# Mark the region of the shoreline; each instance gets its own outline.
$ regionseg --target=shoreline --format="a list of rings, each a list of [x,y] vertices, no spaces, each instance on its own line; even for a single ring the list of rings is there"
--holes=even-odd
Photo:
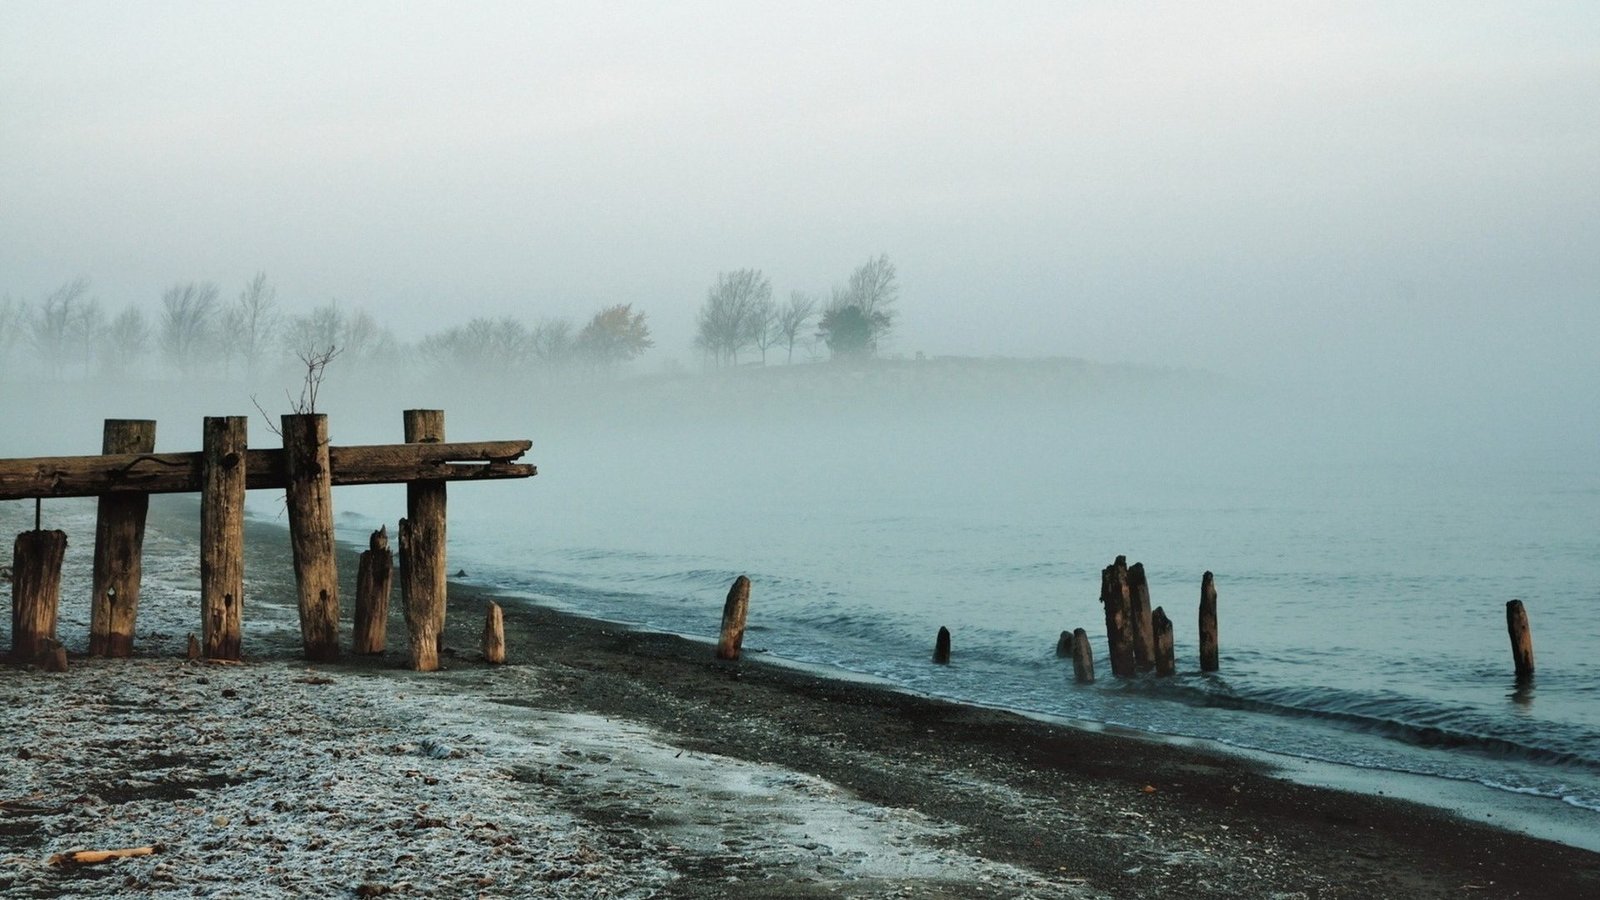
[[[26,788],[66,795],[94,788],[96,773],[134,794],[24,818],[0,810],[0,859],[15,867],[11,886],[110,897],[127,887],[170,893],[159,872],[202,879],[236,843],[280,869],[276,888],[349,895],[367,883],[421,896],[450,884],[491,896],[1308,896],[1580,896],[1600,892],[1600,855],[1400,801],[1285,781],[1261,762],[1178,739],[1084,728],[910,693],[759,658],[716,664],[707,642],[585,618],[509,597],[505,607],[509,665],[492,668],[477,661],[477,637],[492,591],[453,581],[444,673],[406,672],[398,597],[391,607],[389,652],[309,667],[299,656],[286,533],[272,522],[250,521],[244,667],[195,665],[170,656],[184,634],[141,612],[141,659],[74,661],[66,676],[0,668],[6,712],[65,741],[149,693],[148,707],[127,713],[135,739],[95,751],[62,752],[59,771],[32,745],[28,759],[4,771],[2,803]],[[118,862],[115,878],[71,881],[34,863],[104,821],[154,821],[175,834],[193,826],[165,810],[199,802],[226,838],[177,837],[155,863]],[[252,832],[233,811],[290,790],[305,777],[346,779],[385,821],[367,822],[353,809],[339,822],[306,797]],[[164,752],[175,727],[253,755],[252,735],[276,749],[241,779],[226,760],[193,759],[171,769],[176,800],[137,767]],[[257,734],[228,718],[192,725],[219,693],[272,716],[299,715],[305,734]],[[386,834],[440,845],[438,860],[368,858],[362,841]],[[194,529],[184,503],[151,509],[153,528]],[[261,834],[285,828],[327,830],[279,846]],[[355,548],[340,544],[341,584],[353,578]],[[487,849],[476,875],[457,864],[460,854]],[[187,701],[162,709],[161,696],[175,684]],[[63,633],[72,648],[79,637],[64,610]],[[20,749],[0,740],[8,763]]]
[[[1044,725],[1140,740],[1256,763],[1270,776],[1308,786],[1408,802],[1495,829],[1600,854],[1600,836],[1594,811],[1548,795],[1492,786],[1473,780],[1306,756],[1186,734],[1146,730],[1132,726],[1064,716],[982,702],[957,696],[918,690],[884,677],[825,664],[786,658],[762,648],[746,652],[746,660],[822,680],[862,685],[912,697],[1012,715]],[[565,606],[548,605],[526,596],[487,585],[450,579],[451,590],[499,602],[509,613],[511,604],[545,611],[590,627],[619,629],[685,641],[684,658],[692,662],[695,647],[702,647],[708,659],[716,645],[715,635],[706,637],[588,615]]]

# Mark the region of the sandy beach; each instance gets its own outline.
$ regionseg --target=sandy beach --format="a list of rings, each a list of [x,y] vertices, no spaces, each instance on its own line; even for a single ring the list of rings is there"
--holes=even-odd
[[[193,507],[176,500],[153,508],[137,659],[96,661],[80,656],[88,629],[83,547],[92,543],[92,514],[73,513],[60,636],[75,654],[68,674],[0,667],[0,894],[22,897],[197,896],[772,897],[1576,897],[1600,895],[1600,855],[1471,822],[1403,801],[1292,784],[1246,758],[1129,735],[1080,729],[923,697],[769,662],[757,651],[736,665],[712,662],[710,645],[506,601],[509,665],[487,667],[475,651],[488,594],[465,584],[453,585],[445,671],[424,676],[403,670],[403,628],[396,608],[386,655],[312,667],[300,659],[286,537],[271,522],[250,525],[244,665],[189,663],[181,652],[192,622],[198,563],[184,537]],[[92,866],[50,865],[58,852],[152,846],[152,855]],[[356,568],[350,554],[340,564],[347,583]],[[2,523],[23,528],[20,509]]]

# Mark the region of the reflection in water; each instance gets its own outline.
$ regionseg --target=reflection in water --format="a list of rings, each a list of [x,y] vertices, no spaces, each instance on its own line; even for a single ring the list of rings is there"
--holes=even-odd
[[[1518,712],[1526,714],[1531,712],[1534,698],[1534,677],[1531,674],[1517,677],[1513,690],[1508,696]]]

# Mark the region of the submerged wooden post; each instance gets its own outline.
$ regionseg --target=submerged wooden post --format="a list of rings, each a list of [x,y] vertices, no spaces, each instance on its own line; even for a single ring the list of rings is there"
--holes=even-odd
[[[936,636],[936,643],[932,659],[935,664],[946,665],[950,663],[951,645],[951,634],[947,627],[941,626]]]
[[[247,418],[242,416],[206,417],[203,422],[201,514],[201,564],[200,568],[203,652],[207,659],[239,660],[240,656],[244,575],[244,509],[247,474]]]
[[[382,654],[386,647],[386,634],[392,588],[393,558],[385,526],[371,533],[368,549],[360,554],[358,569],[352,652],[358,654]]]
[[[1067,658],[1073,656],[1074,651],[1073,647],[1074,635],[1072,631],[1064,630],[1060,632],[1056,648],[1056,658]]]
[[[1152,622],[1154,633],[1156,674],[1163,677],[1175,675],[1176,671],[1173,632],[1173,624],[1162,608],[1157,606],[1152,615]]]
[[[447,593],[446,525],[446,486],[444,481],[420,480],[407,483],[407,520],[410,531],[401,535],[402,566],[408,575],[402,579],[402,592],[409,630],[414,618],[422,628],[421,616],[432,616],[435,620],[430,628],[436,643],[434,656],[441,650],[445,624]],[[443,410],[412,409],[403,411],[404,439],[406,443],[441,443],[445,440]],[[413,667],[421,671],[430,671],[438,666],[423,668],[417,664],[413,653]]]
[[[1203,574],[1199,612],[1200,666],[1202,672],[1210,672],[1219,670],[1218,626],[1217,615],[1217,595],[1212,572],[1208,571]]]
[[[1082,683],[1091,683],[1095,680],[1093,656],[1088,635],[1085,629],[1079,628],[1074,631],[1072,638],[1073,648],[1073,659],[1075,679]]]
[[[718,660],[736,661],[740,658],[743,637],[745,632],[751,586],[750,578],[741,574],[733,582],[726,597],[722,619],[719,640],[715,655]]]
[[[293,414],[281,416],[281,424],[287,480],[286,501],[297,586],[303,647],[308,660],[324,661],[338,658],[339,603],[333,527],[327,417],[321,414]]]
[[[13,597],[11,658],[17,665],[38,662],[55,641],[62,566],[68,536],[60,530],[33,530],[19,533],[15,541],[12,574]]]
[[[1133,677],[1136,668],[1131,621],[1131,601],[1128,588],[1125,557],[1118,555],[1116,562],[1102,570],[1102,590],[1101,601],[1104,605],[1112,672],[1115,678]]]
[[[503,611],[498,603],[490,602],[488,608],[481,643],[481,651],[486,662],[495,665],[504,664],[506,657]]]
[[[1129,593],[1136,668],[1140,671],[1148,671],[1157,665],[1157,641],[1153,623],[1149,588],[1142,563],[1136,563],[1127,569],[1127,585]]]
[[[1520,679],[1526,679],[1534,675],[1534,652],[1528,615],[1522,601],[1515,599],[1507,602],[1506,607],[1507,626],[1512,647],[1516,676]]]
[[[142,572],[142,548],[148,505],[148,495],[141,493],[119,493],[99,496],[94,553],[88,653],[93,656],[124,657],[131,655]],[[154,452],[156,422],[149,420],[125,420],[109,419],[104,422],[102,454],[145,454]]]

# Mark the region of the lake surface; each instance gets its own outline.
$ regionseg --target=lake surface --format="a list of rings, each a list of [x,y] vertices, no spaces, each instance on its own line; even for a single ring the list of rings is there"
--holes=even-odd
[[[582,613],[714,639],[728,583],[740,573],[755,582],[745,649],[873,676],[934,695],[1357,766],[1474,782],[1600,815],[1600,471],[1580,453],[1555,445],[1480,447],[1419,425],[1414,414],[1362,419],[1263,412],[1257,403],[1222,404],[1196,413],[1188,402],[1111,403],[1033,393],[1023,399],[978,394],[956,402],[771,411],[756,403],[683,418],[642,407],[628,422],[532,412],[514,428],[535,438],[535,481],[462,485],[451,490],[450,561],[476,581]],[[1146,565],[1153,601],[1174,619],[1180,675],[1111,679],[1098,589],[1101,569],[1120,554]],[[1201,574],[1214,571],[1219,595],[1222,671],[1199,674],[1196,615]],[[1523,598],[1531,614],[1539,673],[1530,686],[1515,683],[1503,610],[1508,599]],[[394,488],[340,493],[341,526],[352,539],[404,506]],[[1092,635],[1099,682],[1079,686],[1054,650],[1059,631],[1079,627]],[[953,631],[952,665],[929,664],[938,627]]]

